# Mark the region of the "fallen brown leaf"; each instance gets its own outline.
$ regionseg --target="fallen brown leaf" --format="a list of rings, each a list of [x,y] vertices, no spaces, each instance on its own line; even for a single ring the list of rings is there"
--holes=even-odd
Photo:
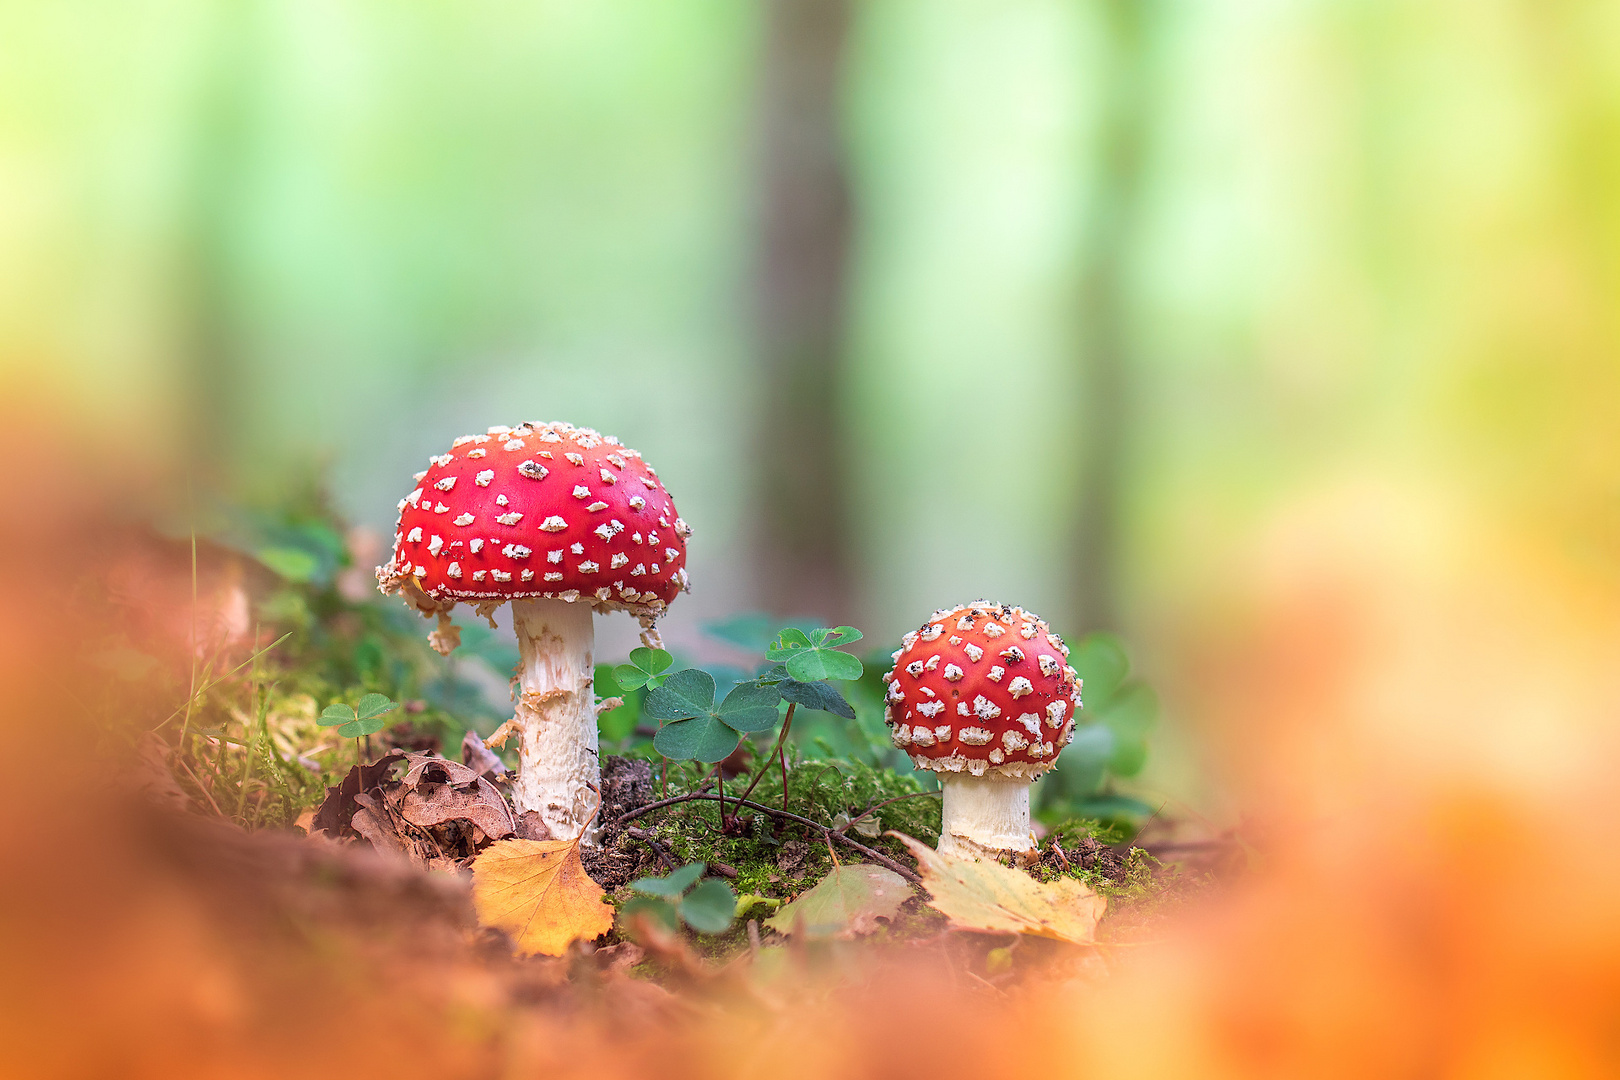
[[[573,941],[592,939],[608,931],[613,925],[614,908],[602,901],[602,888],[588,877],[579,858],[579,839],[570,841],[509,839],[497,842],[482,852],[473,864],[473,900],[480,923],[507,931],[513,938],[520,953],[560,956]]]
[[[763,924],[783,935],[801,931],[808,936],[833,936],[849,938],[875,931],[878,919],[890,918],[913,893],[906,881],[891,870],[871,864],[853,864],[834,867],[818,884],[782,908]]]
[[[1023,872],[986,860],[968,860],[940,853],[910,837],[891,831],[917,858],[923,885],[933,896],[929,904],[950,918],[953,928],[985,932],[1027,934],[1080,944],[1095,943],[1095,928],[1106,907],[1106,899],[1073,878],[1062,878],[1050,883],[1040,883]]]

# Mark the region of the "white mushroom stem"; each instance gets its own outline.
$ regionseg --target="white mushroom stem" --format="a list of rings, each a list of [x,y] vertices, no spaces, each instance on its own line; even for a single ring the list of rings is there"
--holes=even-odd
[[[1006,850],[1023,852],[1035,849],[1030,820],[1030,780],[1026,778],[977,777],[965,772],[940,772],[939,777],[942,789],[942,828],[937,850],[942,853],[967,858],[979,858]]]
[[[554,839],[578,838],[599,800],[592,788],[600,788],[597,723],[594,693],[594,631],[591,608],[588,603],[540,599],[517,599],[510,602],[520,651],[515,725],[519,736],[520,767],[513,791],[517,812],[537,811]],[[584,843],[594,844],[599,829],[594,825],[584,836]]]

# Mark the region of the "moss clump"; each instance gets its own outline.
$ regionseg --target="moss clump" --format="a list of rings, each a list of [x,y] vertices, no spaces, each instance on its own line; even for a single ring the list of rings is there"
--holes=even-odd
[[[1120,848],[1125,836],[1117,826],[1090,819],[1071,819],[1052,829],[1041,842],[1037,861],[1026,868],[1037,880],[1048,882],[1067,877],[1079,881],[1110,899],[1129,901],[1151,899],[1169,888],[1175,875],[1174,869],[1165,867],[1146,850],[1134,847]]]

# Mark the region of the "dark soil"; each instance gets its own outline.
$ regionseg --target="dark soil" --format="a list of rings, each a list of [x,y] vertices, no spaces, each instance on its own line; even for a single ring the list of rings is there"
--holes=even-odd
[[[1113,884],[1123,887],[1127,884],[1128,866],[1128,854],[1088,836],[1069,836],[1060,841],[1056,838],[1049,838],[1040,849],[1039,864],[1057,872],[1064,872],[1076,867],[1099,874]]]
[[[615,890],[640,876],[665,873],[673,867],[665,867],[655,851],[645,842],[632,834],[633,825],[630,830],[604,827],[600,847],[581,847],[581,860],[589,876],[606,890]],[[605,756],[601,764],[601,785],[602,805],[599,820],[606,823],[653,801],[654,789],[649,761],[613,756]]]

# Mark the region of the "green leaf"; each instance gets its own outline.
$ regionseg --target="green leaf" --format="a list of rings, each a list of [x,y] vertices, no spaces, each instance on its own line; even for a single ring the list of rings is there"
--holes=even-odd
[[[384,695],[376,693],[368,693],[361,698],[355,709],[356,714],[360,720],[367,720],[384,715],[399,708],[399,703],[391,700]]]
[[[863,639],[863,633],[854,627],[845,625],[834,628],[828,633],[832,636],[825,642],[829,646],[842,647]]]
[[[1103,795],[1083,801],[1075,807],[1077,815],[1103,821],[1138,820],[1151,816],[1156,808],[1140,800],[1125,796],[1115,795]]]
[[[317,722],[321,726],[333,726],[353,722],[358,719],[356,712],[350,705],[335,702],[324,709]]]
[[[779,631],[774,643],[766,649],[767,659],[774,661],[786,661],[796,650],[812,648],[811,640],[803,631],[794,627],[788,627]]]
[[[644,896],[639,896],[631,899],[619,908],[619,919],[623,922],[637,915],[645,915],[671,933],[679,929],[679,920],[676,907],[667,900]]]
[[[754,680],[764,685],[771,685],[781,683],[790,679],[786,666],[780,663],[765,665]]]
[[[763,907],[769,912],[773,912],[781,906],[783,902],[781,899],[768,897],[755,893],[750,893],[739,897],[735,909],[735,918],[741,918],[745,917],[756,908]]]
[[[599,698],[621,697],[625,704],[598,715],[599,742],[608,745],[619,744],[633,734],[641,715],[640,701],[641,695],[623,689],[614,677],[611,665],[597,663],[594,674],[594,692]]]
[[[710,715],[714,705],[715,683],[713,677],[700,669],[685,669],[668,677],[663,685],[651,691],[642,709],[647,715],[658,719],[677,720]]]
[[[1073,650],[1069,660],[1083,681],[1083,694],[1088,708],[1104,706],[1124,682],[1129,672],[1129,660],[1121,642],[1113,634],[1093,633],[1084,638]]]
[[[1156,722],[1158,711],[1157,699],[1151,688],[1142,683],[1133,681],[1126,684],[1101,710],[1098,719],[1112,733],[1115,747],[1109,763],[1109,770],[1121,777],[1134,776],[1142,770],[1147,757],[1146,734]]]
[[[1159,709],[1157,697],[1151,688],[1144,683],[1132,681],[1126,684],[1123,688],[1096,711],[1096,718],[1107,724],[1118,736],[1138,738],[1146,734],[1156,723]]]
[[[801,652],[787,660],[788,671],[793,678],[803,682],[810,682],[824,679],[857,680],[863,672],[863,664],[855,657],[829,649],[813,648]]]
[[[1041,786],[1058,788],[1072,799],[1088,796],[1102,787],[1109,761],[1115,756],[1116,738],[1107,726],[1099,723],[1077,725],[1070,745],[1063,750],[1057,760],[1057,768]]]
[[[859,639],[859,632],[850,627],[814,630],[809,636],[792,626],[782,630],[766,655],[769,660],[784,663],[790,676],[800,682],[812,682],[824,679],[852,680],[860,678],[864,667],[856,657],[837,651],[836,645]]]
[[[298,583],[305,583],[313,580],[321,568],[321,561],[317,555],[301,548],[282,546],[269,546],[256,549],[254,555],[261,563],[286,580]]]
[[[696,760],[711,764],[721,761],[733,752],[741,740],[740,734],[712,715],[707,714],[694,719],[684,719],[665,724],[654,736],[654,746],[661,755],[677,760]]]
[[[848,719],[855,719],[856,714],[853,708],[839,691],[825,682],[802,682],[788,678],[780,684],[779,691],[782,698],[808,709],[830,712]]]
[[[722,932],[730,926],[733,920],[737,902],[735,894],[725,882],[714,877],[703,881],[679,902],[679,911],[681,916],[691,928],[702,933],[713,934]]]
[[[765,925],[785,935],[801,931],[807,936],[828,936],[849,937],[872,932],[880,918],[892,919],[900,905],[915,894],[905,880],[891,870],[870,864],[854,864],[834,867],[819,883],[765,921]]]
[[[666,680],[659,675],[673,665],[673,656],[662,649],[651,649],[643,647],[631,651],[628,664],[616,666],[613,670],[614,679],[623,690],[628,691],[638,689],[644,686],[654,690]]]
[[[655,676],[669,669],[673,663],[673,657],[666,650],[641,647],[632,650],[630,654],[631,663]]]
[[[337,729],[337,734],[345,738],[357,738],[375,733],[388,726],[388,722],[380,717],[356,719],[344,724]]]
[[[678,896],[701,877],[706,869],[706,863],[698,862],[679,868],[663,878],[644,877],[630,883],[630,888],[635,891],[650,895],[668,897]]]
[[[755,682],[745,682],[735,687],[726,697],[715,714],[716,718],[734,731],[747,733],[767,730],[774,727],[779,717],[777,705],[780,696],[776,686],[763,686]]]

